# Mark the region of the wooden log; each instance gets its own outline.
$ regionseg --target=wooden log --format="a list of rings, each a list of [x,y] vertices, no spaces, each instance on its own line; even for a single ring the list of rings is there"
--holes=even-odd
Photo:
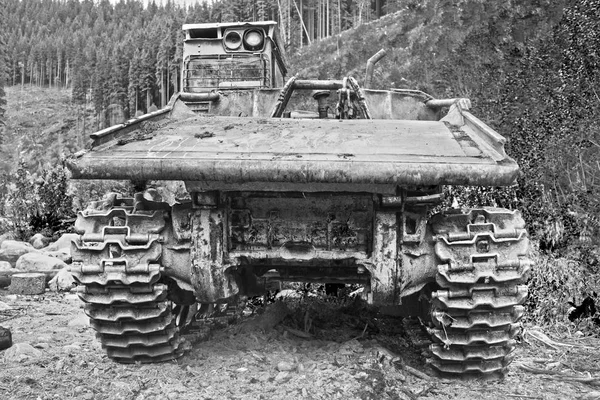
[[[0,271],[0,288],[8,287],[10,285],[13,274],[25,273],[25,271],[15,269],[13,270],[8,270]],[[50,271],[35,271],[35,273],[42,273],[46,276],[45,280],[47,284],[60,270],[52,270]]]
[[[9,287],[9,292],[13,294],[28,295],[32,295],[43,294],[45,290],[46,282],[45,284],[46,275],[42,273],[19,273],[17,274],[13,274],[11,279],[11,283]]]

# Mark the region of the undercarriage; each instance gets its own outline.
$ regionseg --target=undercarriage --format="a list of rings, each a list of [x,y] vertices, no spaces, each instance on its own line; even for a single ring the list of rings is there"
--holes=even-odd
[[[438,371],[451,374],[502,375],[506,370],[519,328],[528,288],[523,285],[531,265],[527,258],[528,238],[519,212],[497,209],[450,210],[430,215],[441,198],[439,187],[400,189],[395,196],[367,193],[329,192],[223,191],[191,192],[191,201],[172,205],[151,198],[148,192],[125,198],[111,194],[79,214],[75,227],[81,237],[73,245],[73,274],[79,282],[79,295],[86,304],[86,312],[108,356],[120,362],[158,362],[177,358],[184,353],[180,332],[188,319],[188,308],[195,304],[227,303],[263,294],[271,281],[291,281],[357,284],[363,286],[365,299],[376,305],[394,305],[415,312],[407,300],[418,296],[425,305],[419,315],[432,337],[431,364]]]

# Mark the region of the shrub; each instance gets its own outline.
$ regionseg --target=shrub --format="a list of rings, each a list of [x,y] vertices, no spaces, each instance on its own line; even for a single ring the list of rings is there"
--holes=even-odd
[[[557,323],[568,323],[569,302],[580,304],[586,296],[595,296],[600,283],[599,266],[593,266],[567,258],[558,258],[534,250],[532,257],[535,264],[532,269],[529,285],[530,296],[526,306],[526,320],[541,325],[553,325]]]
[[[68,180],[66,170],[61,166],[47,167],[42,177],[30,173],[25,167],[24,163],[20,163],[13,175],[12,180],[7,186],[5,207],[7,217],[11,220],[13,228],[18,238],[26,240],[35,232],[41,232],[50,237],[56,233],[65,230],[65,226],[73,216],[72,197],[68,189]]]

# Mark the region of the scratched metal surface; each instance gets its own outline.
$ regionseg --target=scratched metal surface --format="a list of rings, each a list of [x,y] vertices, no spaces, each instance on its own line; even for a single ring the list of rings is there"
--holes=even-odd
[[[75,178],[141,179],[175,179],[195,181],[262,182],[285,182],[431,184],[511,184],[517,174],[517,165],[510,159],[497,163],[465,133],[437,121],[381,120],[311,120],[192,116],[179,120],[164,120],[157,123],[142,137],[137,131],[97,148],[71,163]]]

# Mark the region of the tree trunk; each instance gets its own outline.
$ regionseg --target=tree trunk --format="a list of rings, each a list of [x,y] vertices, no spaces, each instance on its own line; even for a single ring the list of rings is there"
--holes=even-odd
[[[0,288],[7,287],[10,285],[11,281],[13,275],[18,274],[22,274],[26,271],[18,270],[5,270],[0,272]],[[53,278],[58,272],[58,270],[53,270],[49,271],[38,272],[46,275],[46,282]]]

